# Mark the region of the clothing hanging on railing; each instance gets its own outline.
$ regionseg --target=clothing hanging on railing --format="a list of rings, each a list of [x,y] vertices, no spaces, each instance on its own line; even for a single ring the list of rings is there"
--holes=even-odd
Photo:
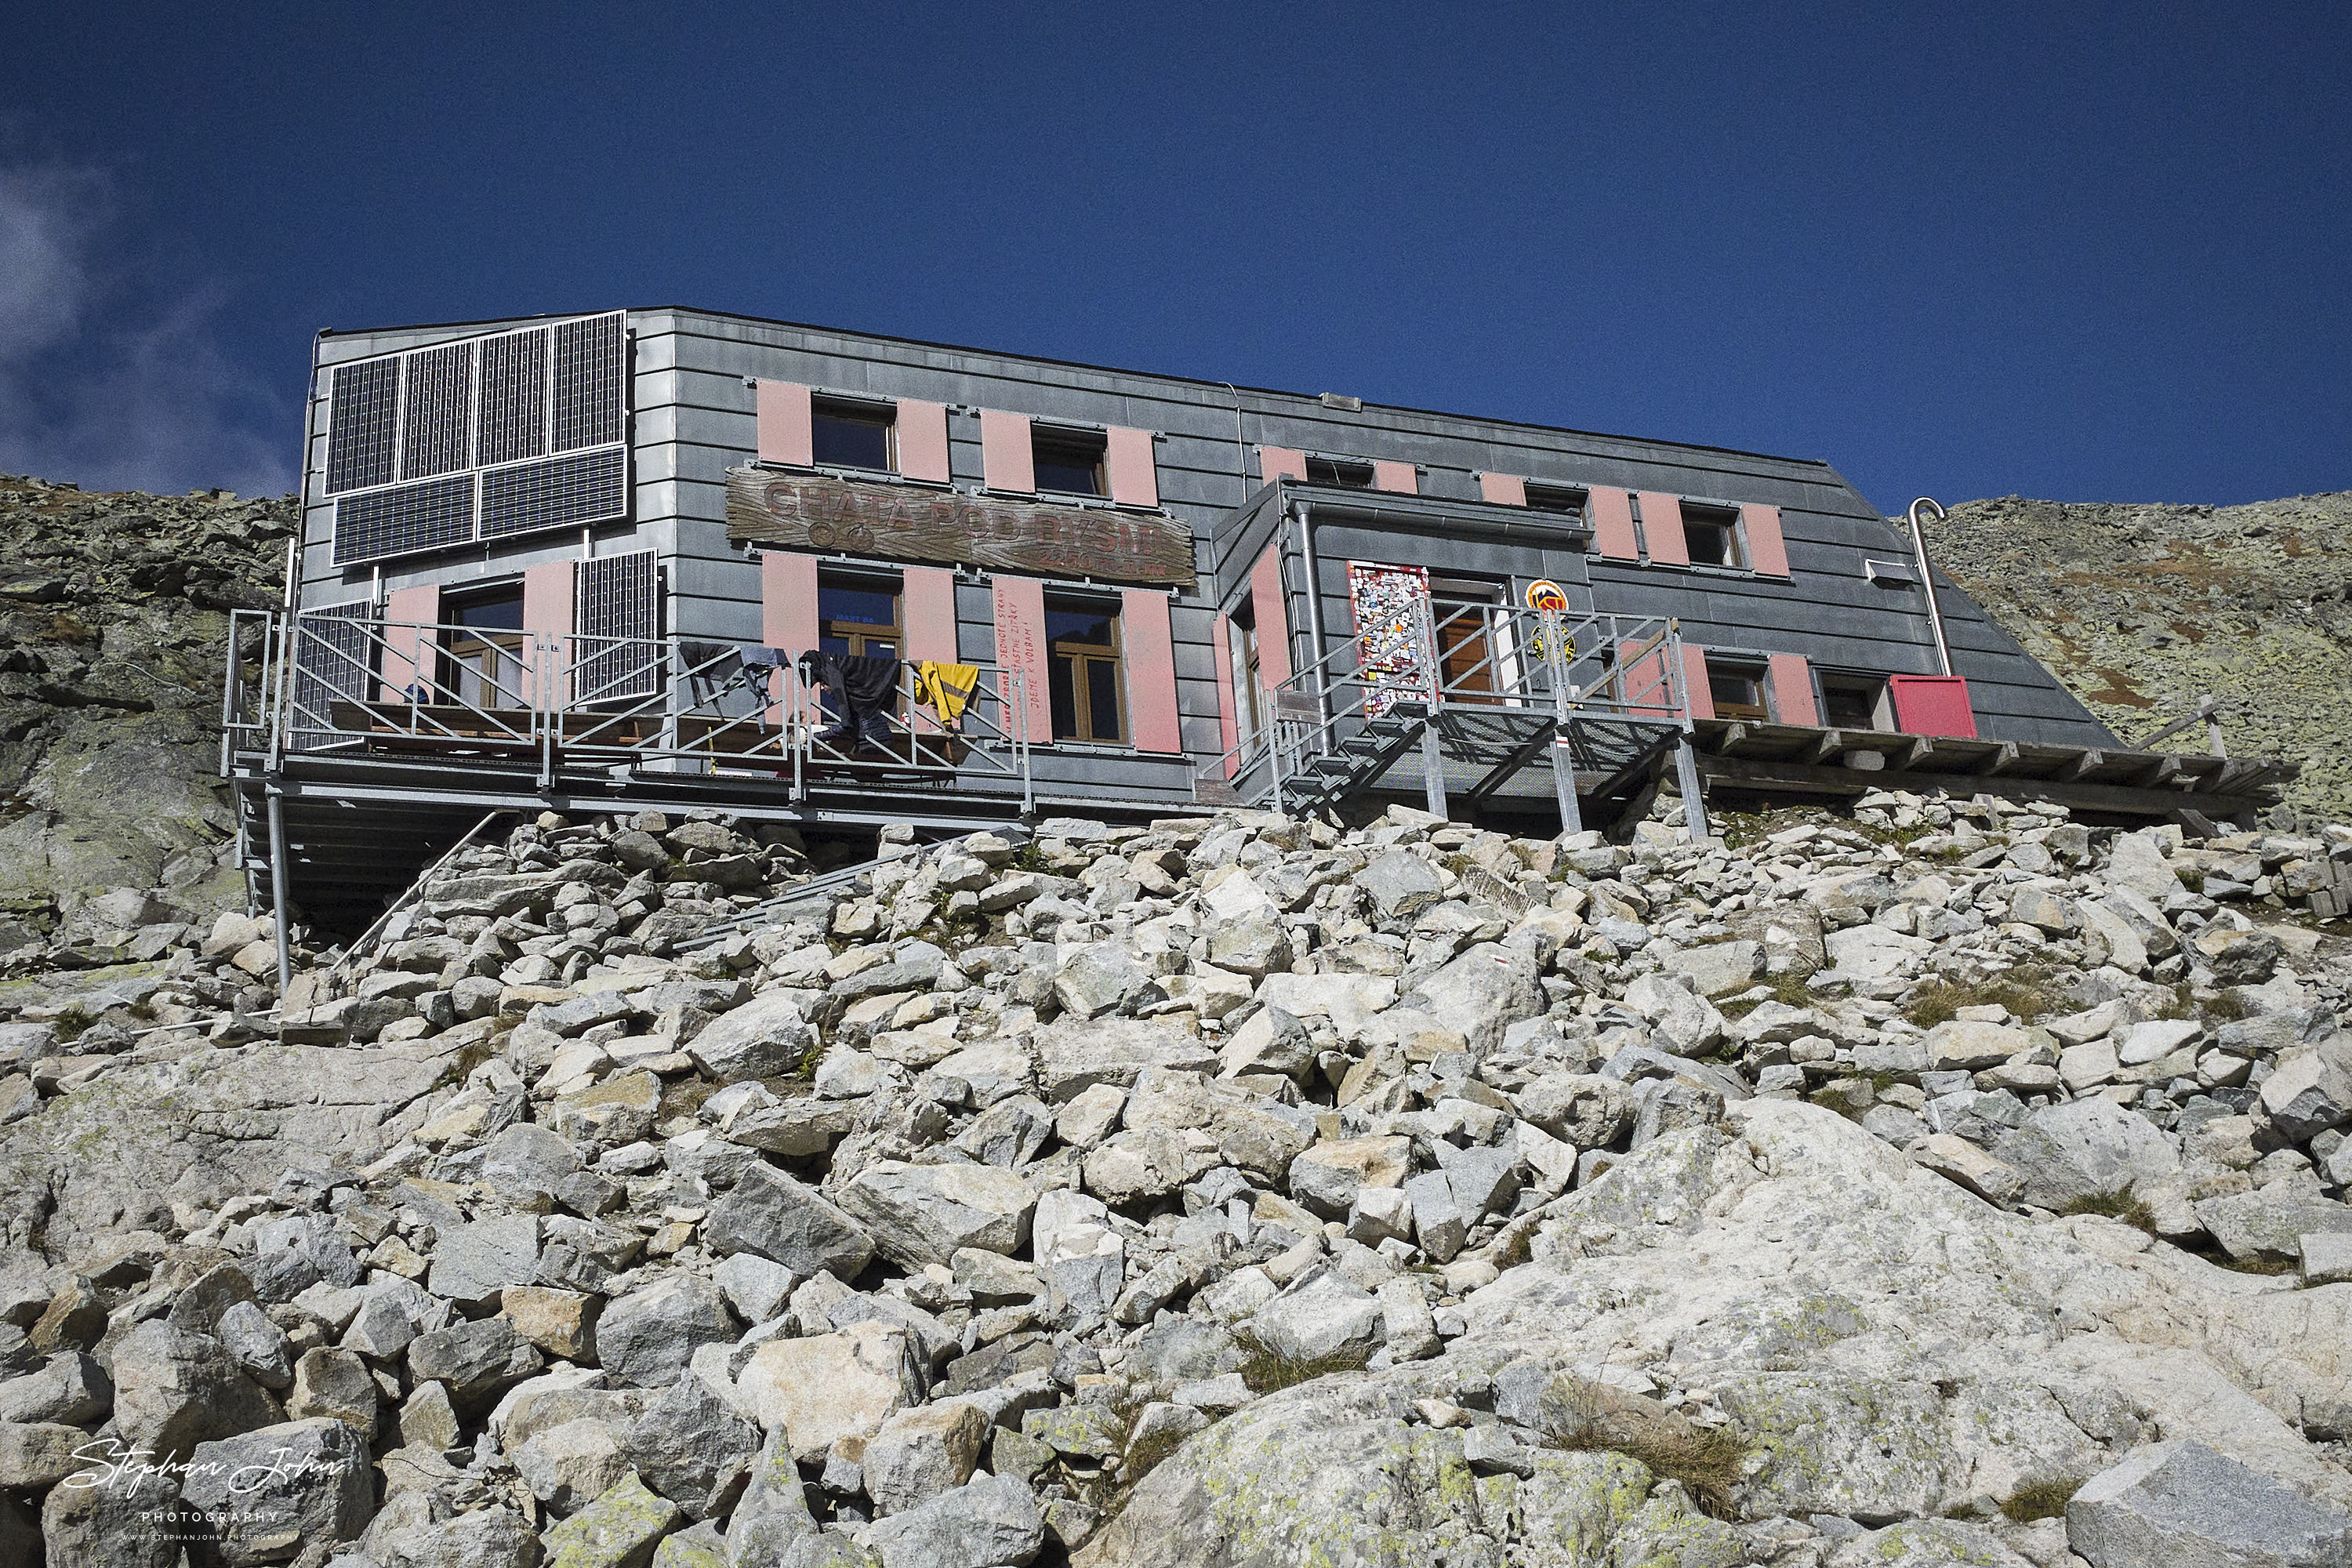
[[[942,725],[951,729],[956,728],[976,689],[980,671],[976,665],[923,660],[912,664],[916,700],[930,707]]]
[[[849,656],[814,652],[802,655],[803,673],[826,689],[835,722],[814,737],[819,743],[837,748],[866,744],[887,750],[897,739],[890,714],[898,691],[898,658],[882,656]]]

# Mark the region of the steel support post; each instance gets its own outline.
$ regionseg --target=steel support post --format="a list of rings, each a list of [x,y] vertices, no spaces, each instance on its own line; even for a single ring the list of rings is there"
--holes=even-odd
[[[1551,744],[1550,754],[1563,837],[1583,832],[1580,802],[1577,792],[1573,755],[1566,729],[1561,727]]]
[[[1443,818],[1449,816],[1446,786],[1444,773],[1442,740],[1433,715],[1423,725],[1421,740],[1423,764],[1426,808],[1430,814]]]
[[[1700,786],[1700,775],[1694,742],[1686,731],[1676,743],[1676,763],[1679,787],[1683,797],[1686,830],[1694,841],[1709,837],[1706,811]]]
[[[272,919],[278,984],[278,994],[281,1004],[290,989],[291,965],[287,865],[282,793],[274,782],[266,785],[268,822],[270,837],[270,872],[272,890]]]

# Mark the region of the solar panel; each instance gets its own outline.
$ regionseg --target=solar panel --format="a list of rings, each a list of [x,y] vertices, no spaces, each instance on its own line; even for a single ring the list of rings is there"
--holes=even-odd
[[[548,331],[542,328],[484,339],[479,358],[478,460],[486,467],[539,457],[547,452],[547,362]]]
[[[333,560],[340,564],[442,548],[468,542],[473,538],[475,475],[468,473],[341,498],[336,504]]]
[[[388,482],[394,478],[393,462],[400,367],[397,359],[387,358],[337,366],[331,377],[331,425],[326,464],[325,493],[331,494]]]
[[[483,473],[480,532],[485,539],[561,526],[581,526],[626,515],[626,452],[618,447],[606,448],[489,470]]]
[[[373,647],[369,634],[373,626],[373,605],[365,600],[306,611],[299,617],[294,661],[291,743],[297,751],[328,745],[333,739],[331,705],[335,700],[365,700],[373,670]]]
[[[653,552],[635,552],[587,560],[580,563],[578,578],[578,625],[585,653],[576,677],[579,698],[583,700],[653,695],[657,689],[660,660],[646,644],[658,635],[658,578]],[[635,639],[602,647],[597,639]]]
[[[627,336],[625,311],[446,342],[338,367],[332,376],[324,494],[338,495],[334,559],[339,563],[384,558],[537,531],[624,520],[627,515]]]
[[[621,313],[562,322],[553,327],[552,383],[553,449],[560,452],[620,440],[623,435],[625,321]]]
[[[412,480],[471,468],[474,344],[463,341],[404,355],[405,389],[401,436],[402,478]]]

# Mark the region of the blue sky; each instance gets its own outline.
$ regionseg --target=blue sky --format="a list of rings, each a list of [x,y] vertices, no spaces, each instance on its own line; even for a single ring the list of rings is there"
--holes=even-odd
[[[1830,459],[1886,510],[1920,494],[2224,503],[2352,487],[2352,9],[2284,5],[1077,6],[349,5],[44,6],[12,16],[0,58],[0,467],[102,486],[289,488],[314,330],[677,302],[1202,377]]]

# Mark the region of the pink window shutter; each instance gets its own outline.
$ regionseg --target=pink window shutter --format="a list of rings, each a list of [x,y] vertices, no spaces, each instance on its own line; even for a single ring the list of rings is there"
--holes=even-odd
[[[1482,499],[1488,503],[1525,507],[1527,503],[1526,482],[1523,477],[1492,473],[1481,473],[1479,477]]]
[[[1021,493],[1034,493],[1035,487],[1030,416],[997,410],[984,410],[981,413],[984,483],[991,489]]]
[[[1121,631],[1131,737],[1137,750],[1178,754],[1183,752],[1168,594],[1148,590],[1128,590],[1121,594]]]
[[[1768,657],[1768,675],[1772,706],[1778,723],[1816,728],[1821,722],[1813,691],[1811,674],[1808,660],[1803,656],[1778,654]]]
[[[761,461],[805,467],[813,464],[813,416],[810,388],[803,384],[761,379],[756,387],[758,457]]]
[[[1685,695],[1690,716],[1696,720],[1715,718],[1705,649],[1686,641],[1682,646]]]
[[[1111,427],[1107,433],[1107,463],[1111,500],[1118,503],[1154,508],[1160,504],[1156,476],[1156,443],[1152,431]]]
[[[1232,664],[1232,637],[1229,618],[1221,613],[1213,621],[1213,649],[1222,748],[1226,754],[1225,770],[1228,778],[1237,770],[1239,758],[1234,754],[1239,742],[1236,696]]]
[[[818,563],[814,556],[778,551],[761,552],[762,637],[766,645],[793,657],[815,648],[819,641]],[[786,683],[785,672],[779,670],[772,678],[771,689],[780,704],[783,700]],[[782,707],[770,710],[770,722],[782,722]]]
[[[945,405],[938,403],[903,398],[898,400],[896,416],[898,471],[906,479],[945,484],[951,477]]]
[[[1620,489],[1592,486],[1588,492],[1588,509],[1595,534],[1595,546],[1603,558],[1629,562],[1637,561],[1639,554],[1638,542],[1631,510],[1629,492]]]
[[[1690,563],[1678,497],[1658,492],[1639,492],[1643,536],[1648,549],[1649,560],[1655,564],[1687,566]]]
[[[1374,475],[1373,489],[1385,492],[1405,494],[1417,494],[1417,472],[1415,465],[1406,462],[1375,460],[1372,465]]]
[[[1889,685],[1898,729],[1904,733],[1931,737],[1976,738],[1978,733],[1966,679],[1956,677],[1890,676]]]
[[[1270,543],[1255,563],[1250,575],[1254,625],[1262,680],[1269,689],[1289,679],[1292,671],[1279,540]]]
[[[561,559],[530,566],[523,574],[522,626],[532,644],[545,644],[544,652],[535,647],[527,654],[539,676],[537,700],[551,707],[561,700],[562,671],[576,661],[570,640],[575,629],[576,562]]]
[[[959,662],[954,573],[951,569],[908,566],[903,572],[900,622],[904,628],[903,658],[908,661]],[[910,717],[915,729],[931,733],[940,728],[928,709],[918,708]]]
[[[1633,657],[1641,643],[1629,639],[1619,643],[1619,689],[1611,695],[1628,705],[1627,711],[1640,715],[1670,716],[1673,711],[1671,687],[1666,678],[1666,649],[1664,643],[1637,658]]]
[[[1264,446],[1258,447],[1262,481],[1269,483],[1283,478],[1303,481],[1307,476],[1306,458],[1302,450]]]
[[[430,650],[436,645],[436,636],[430,628],[438,624],[439,586],[427,584],[393,591],[386,597],[383,631],[385,646],[379,699],[385,701],[432,700],[436,673]],[[510,701],[485,700],[483,707],[509,706]]]
[[[1749,567],[1758,574],[1787,578],[1790,574],[1778,506],[1748,503],[1739,508]]]
[[[1051,744],[1053,740],[1049,659],[1042,582],[1036,579],[999,575],[992,582],[997,664],[1005,671],[1008,693],[1012,676],[1017,672],[1025,681],[1026,736],[1032,744]]]

